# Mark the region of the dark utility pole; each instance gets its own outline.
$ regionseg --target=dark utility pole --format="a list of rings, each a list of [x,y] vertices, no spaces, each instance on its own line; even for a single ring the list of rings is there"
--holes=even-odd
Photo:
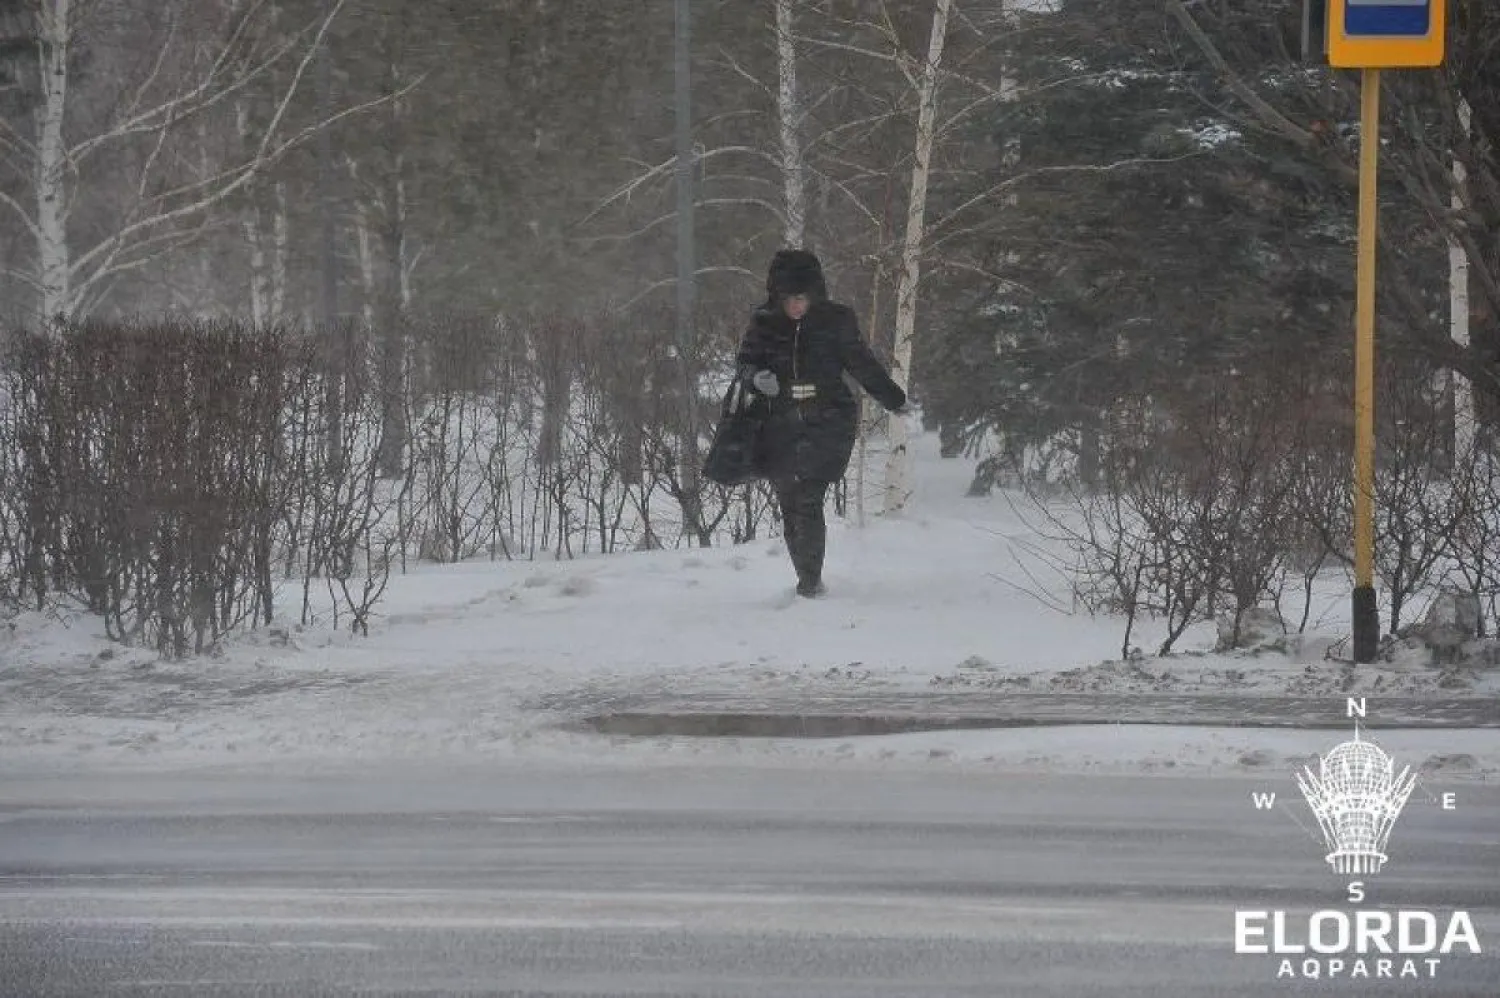
[[[338,321],[338,285],[333,180],[333,153],[331,128],[327,123],[331,117],[332,95],[332,68],[329,33],[325,30],[317,55],[318,131],[318,197],[321,216],[320,263],[321,292],[320,321],[323,331],[327,361],[325,373],[325,407],[328,459],[334,468],[341,467],[343,456],[342,423],[342,383],[346,356]],[[333,0],[322,0],[319,13],[325,28],[333,10]]]
[[[676,0],[675,59],[678,253],[676,342],[684,389],[683,435],[681,446],[682,507],[687,521],[685,528],[699,535],[700,543],[705,544],[699,513],[699,454],[696,410],[697,393],[691,358],[694,334],[696,252],[694,241],[694,156],[691,120],[691,41],[690,0]]]
[[[321,287],[321,321],[330,333],[338,317],[336,257],[336,234],[332,184],[333,176],[331,128],[322,125],[318,133],[318,184],[321,219],[320,267]],[[332,68],[329,38],[325,33],[317,54],[318,112],[320,125],[331,117],[332,91]],[[320,16],[325,20],[331,14],[333,0],[322,0]]]

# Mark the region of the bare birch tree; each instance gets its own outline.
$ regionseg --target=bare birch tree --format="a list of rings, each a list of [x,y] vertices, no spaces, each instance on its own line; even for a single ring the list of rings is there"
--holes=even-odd
[[[1007,206],[1016,204],[1015,191],[1024,183],[1056,174],[1103,174],[1186,158],[1199,152],[1161,159],[1132,157],[1104,163],[1082,163],[1024,168],[1015,139],[1008,137],[998,159],[999,177],[975,184],[971,192],[960,188],[986,171],[964,168],[964,129],[979,116],[1002,106],[1012,115],[1016,106],[1053,88],[1097,82],[1101,74],[1074,68],[1064,59],[1048,77],[1019,81],[1014,65],[995,50],[1017,40],[1023,14],[1032,19],[1058,16],[1055,8],[1006,0],[959,5],[952,0],[932,0],[921,9],[930,11],[925,58],[913,54],[903,40],[894,15],[895,7],[881,1],[878,18],[850,24],[882,41],[878,46],[837,38],[811,40],[827,49],[890,64],[899,72],[904,103],[916,105],[910,143],[898,162],[907,166],[904,228],[892,253],[897,257],[892,376],[906,388],[911,378],[924,266],[969,271],[990,282],[1009,283],[1006,279],[960,259],[954,245],[981,231],[1003,229]],[[896,418],[889,423],[883,506],[887,514],[903,509],[912,494],[912,458],[908,423]],[[955,162],[943,164],[946,192],[940,206],[928,201],[937,157],[947,151]],[[957,51],[953,26],[959,25],[969,40]],[[879,214],[865,205],[861,213],[872,218]],[[911,21],[915,13],[908,7],[901,12]]]
[[[379,102],[345,108],[323,121],[293,128],[294,107],[317,47],[348,0],[337,0],[327,15],[286,36],[273,27],[275,5],[267,0],[228,0],[212,6],[179,2],[160,12],[162,26],[140,78],[119,87],[107,109],[84,117],[80,101],[105,102],[73,86],[84,46],[84,25],[110,24],[99,16],[114,0],[35,0],[32,11],[41,87],[32,136],[8,124],[0,134],[0,152],[31,185],[31,202],[0,195],[0,202],[25,229],[34,248],[29,265],[11,269],[11,276],[33,290],[42,322],[82,318],[98,307],[116,280],[189,243],[210,213],[326,125]],[[267,119],[244,152],[203,176],[185,176],[173,167],[176,144],[192,142],[200,118],[232,111],[235,102],[275,67],[288,67]],[[261,299],[268,315],[277,292],[273,289]],[[109,215],[82,219],[85,208]]]
[[[1449,236],[1450,275],[1450,331],[1453,341],[1462,349],[1468,349],[1470,342],[1469,256],[1461,241]],[[1452,388],[1454,411],[1454,461],[1460,464],[1467,461],[1472,452],[1476,425],[1472,387],[1461,372],[1451,369],[1448,374]],[[1467,176],[1462,157],[1454,155],[1452,159],[1453,185],[1451,204],[1455,217],[1464,211],[1464,192]],[[1458,123],[1466,142],[1471,136],[1471,114],[1467,101],[1459,98]]]
[[[926,58],[918,74],[906,73],[915,88],[918,106],[906,216],[897,289],[895,339],[891,367],[892,377],[904,388],[908,386],[912,359],[926,222],[927,200],[937,128],[938,74],[947,38],[953,0],[935,0]],[[884,512],[891,513],[903,508],[912,493],[912,466],[907,422],[900,418],[890,421],[884,501]]]
[[[375,121],[374,142],[360,155],[350,154],[346,160],[356,186],[356,232],[364,294],[364,318],[377,351],[379,389],[382,401],[382,422],[379,470],[383,478],[394,479],[403,473],[408,427],[404,401],[407,360],[407,321],[411,305],[409,253],[408,149],[421,140],[409,127],[409,104],[402,96],[409,78],[414,77],[409,41],[415,29],[410,4],[372,4],[367,10],[368,30],[356,35],[360,48],[370,54],[371,82],[384,101]]]
[[[818,102],[808,100],[799,84],[797,15],[807,0],[770,0],[770,33],[774,43],[776,78],[774,82],[742,65],[733,55],[723,53],[729,71],[764,95],[774,115],[774,134],[759,144],[738,141],[706,146],[694,156],[705,177],[695,199],[695,209],[754,212],[761,225],[774,224],[785,247],[803,247],[808,241],[808,187],[812,168],[808,161],[807,120]],[[677,167],[676,156],[649,166],[605,196],[583,222],[588,224],[607,210],[623,206],[649,190],[663,188]],[[660,214],[624,233],[600,237],[593,242],[628,242],[642,239],[671,222],[675,214]],[[733,265],[711,265],[698,267],[697,274],[733,273],[757,280],[755,272]],[[674,283],[667,278],[650,284],[626,306],[633,306]],[[774,170],[779,198],[765,196],[764,189],[772,183],[765,174]]]
[[[805,114],[797,80],[797,56],[794,21],[794,0],[776,0],[776,32],[778,59],[778,96],[777,105],[781,151],[781,168],[784,196],[784,242],[787,247],[800,248],[804,244],[807,212],[806,191],[806,175],[802,133]]]

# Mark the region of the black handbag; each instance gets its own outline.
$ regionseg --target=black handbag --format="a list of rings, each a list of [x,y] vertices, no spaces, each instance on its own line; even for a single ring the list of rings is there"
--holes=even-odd
[[[702,470],[704,479],[723,486],[737,486],[747,484],[763,477],[761,455],[761,440],[767,414],[766,404],[760,396],[750,391],[742,378],[736,378],[727,390],[721,405],[721,416]]]

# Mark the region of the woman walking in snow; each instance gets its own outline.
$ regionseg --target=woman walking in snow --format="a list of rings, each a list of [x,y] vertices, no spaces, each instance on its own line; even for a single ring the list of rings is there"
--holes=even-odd
[[[773,258],[766,281],[768,300],[756,309],[738,353],[739,376],[770,403],[761,448],[764,475],[771,481],[782,516],[785,539],[798,582],[797,594],[809,597],[822,593],[826,527],[824,512],[828,488],[845,475],[856,439],[859,414],[858,400],[844,377],[846,372],[888,411],[904,415],[908,397],[863,341],[853,309],[829,299],[819,259],[805,250],[781,250]]]

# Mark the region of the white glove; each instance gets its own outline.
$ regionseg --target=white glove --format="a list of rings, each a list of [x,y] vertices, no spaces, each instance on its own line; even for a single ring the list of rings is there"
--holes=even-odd
[[[769,370],[759,370],[752,376],[752,383],[758,392],[769,397],[776,397],[779,393],[780,389],[778,380],[773,372]]]

